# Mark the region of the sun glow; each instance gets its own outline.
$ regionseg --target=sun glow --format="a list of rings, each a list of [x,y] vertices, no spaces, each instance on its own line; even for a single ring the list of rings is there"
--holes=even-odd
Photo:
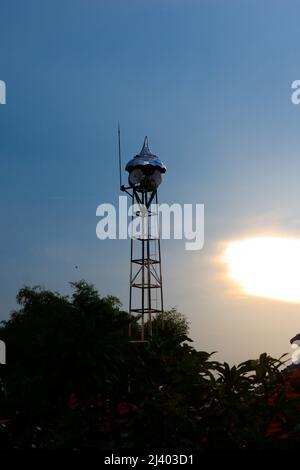
[[[224,259],[228,269],[228,277],[238,284],[243,293],[255,296],[276,300],[289,302],[300,303],[300,240],[296,239],[268,237],[255,238],[229,242],[225,250]]]

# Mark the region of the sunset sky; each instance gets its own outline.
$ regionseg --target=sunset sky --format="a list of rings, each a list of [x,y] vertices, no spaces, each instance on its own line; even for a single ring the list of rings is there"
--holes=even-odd
[[[291,83],[300,78],[300,2],[291,0],[88,0],[26,0],[2,0],[0,7],[0,77],[7,85],[7,105],[0,105],[0,319],[6,319],[14,307],[17,290],[24,285],[40,285],[66,294],[70,292],[68,282],[83,278],[95,284],[102,295],[113,294],[119,297],[127,309],[129,280],[129,241],[99,241],[96,236],[96,207],[103,202],[116,204],[118,200],[117,123],[121,121],[124,163],[139,151],[147,133],[151,149],[168,165],[160,191],[160,200],[169,203],[203,203],[205,207],[205,246],[200,252],[185,251],[184,241],[162,241],[163,269],[166,307],[174,306],[187,315],[191,325],[191,335],[197,348],[218,352],[218,358],[235,364],[265,351],[276,356],[290,351],[289,339],[300,331],[300,303],[263,297],[243,291],[230,276],[223,261],[226,248],[231,241],[264,237],[300,239],[300,107],[291,103]],[[291,251],[282,282],[297,282],[299,252]],[[278,255],[276,245],[273,250],[275,261]]]

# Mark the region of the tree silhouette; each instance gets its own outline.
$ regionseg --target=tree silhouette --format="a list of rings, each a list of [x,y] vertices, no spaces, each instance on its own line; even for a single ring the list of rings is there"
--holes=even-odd
[[[300,420],[300,374],[293,373],[293,382],[289,370],[285,369],[284,357],[277,360],[264,353],[257,359],[233,366],[215,361],[212,354],[196,350],[188,336],[188,324],[184,316],[173,309],[165,314],[164,329],[158,316],[153,322],[153,338],[144,343],[132,343],[128,341],[128,317],[117,298],[111,296],[101,297],[93,286],[83,281],[72,284],[73,294],[69,297],[37,287],[21,289],[17,297],[20,306],[0,328],[0,338],[5,341],[7,350],[7,365],[0,367],[0,449],[49,449],[53,448],[84,449],[110,449],[135,448],[150,449],[189,448],[193,449],[270,448],[296,448],[299,442]]]

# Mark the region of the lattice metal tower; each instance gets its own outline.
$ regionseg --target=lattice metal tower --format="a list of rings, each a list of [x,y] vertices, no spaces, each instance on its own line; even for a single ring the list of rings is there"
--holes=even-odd
[[[166,172],[166,168],[162,161],[155,155],[151,153],[146,135],[141,152],[128,162],[125,169],[129,174],[128,179],[129,187],[121,186],[121,190],[129,194],[132,199],[130,274],[129,309],[129,336],[131,341],[145,341],[152,336],[152,321],[154,315],[160,314],[163,328],[163,288],[162,279],[158,200],[157,190],[162,178],[161,174]]]

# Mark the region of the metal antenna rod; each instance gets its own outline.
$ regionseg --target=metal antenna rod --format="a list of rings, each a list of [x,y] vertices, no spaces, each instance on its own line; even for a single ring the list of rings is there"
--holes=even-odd
[[[120,130],[120,123],[118,123],[118,144],[119,162],[119,177],[120,191],[122,187],[121,167],[121,147]]]

